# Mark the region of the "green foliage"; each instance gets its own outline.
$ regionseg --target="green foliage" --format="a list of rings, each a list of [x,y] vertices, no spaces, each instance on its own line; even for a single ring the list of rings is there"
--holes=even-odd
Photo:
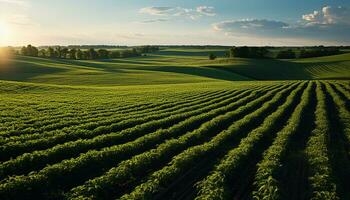
[[[310,166],[310,174],[309,181],[311,185],[312,190],[310,195],[310,199],[318,200],[325,199],[339,199],[339,198],[336,192],[336,186],[332,177],[330,164],[328,156],[327,143],[328,134],[330,134],[329,123],[328,119],[327,114],[325,95],[321,88],[320,82],[317,82],[316,94],[317,100],[317,104],[315,114],[316,117],[315,122],[316,126],[311,135],[307,145],[306,152]]]
[[[20,55],[30,56],[37,57],[39,53],[39,50],[35,47],[31,45],[27,45],[27,47],[22,47],[20,53],[22,54]]]
[[[147,86],[128,86],[107,88],[54,86],[22,83],[0,82],[1,101],[7,105],[1,112],[0,171],[0,199],[32,198],[49,199],[102,199],[106,198],[139,199],[167,198],[172,195],[179,195],[184,191],[173,188],[181,188],[181,183],[189,183],[198,188],[196,199],[222,199],[231,198],[238,186],[250,187],[251,181],[245,181],[245,175],[253,173],[255,177],[252,196],[256,199],[281,199],[281,180],[279,170],[288,160],[283,159],[289,152],[287,147],[292,136],[298,129],[312,98],[316,98],[316,126],[309,139],[305,151],[311,168],[308,174],[311,188],[310,198],[317,199],[327,198],[337,199],[338,195],[328,159],[325,137],[329,130],[325,121],[326,100],[323,95],[328,90],[339,110],[344,133],[348,133],[347,124],[348,114],[344,98],[348,96],[348,82],[293,82],[249,82],[232,84],[225,82],[218,84],[194,84]],[[191,175],[204,166],[210,166],[199,171],[199,179]]]
[[[211,53],[209,55],[209,60],[215,60],[217,57],[215,54]]]
[[[289,49],[287,50],[283,50],[278,52],[276,58],[279,59],[292,59],[296,58],[296,54],[293,50]]]
[[[64,59],[83,60],[81,59],[88,60],[102,59],[117,58],[123,58],[139,56],[143,53],[153,53],[159,51],[159,47],[155,46],[140,46],[135,48],[123,50],[112,50],[112,51],[105,49],[98,49],[97,51],[93,48],[88,48],[87,50],[83,50],[74,48],[75,46],[69,46],[74,47],[70,49],[66,47],[62,47],[58,46],[54,48],[52,47],[41,48],[39,53],[38,48],[31,45],[26,46],[28,47],[21,47],[21,55],[27,56],[38,57],[57,58]]]
[[[245,46],[241,47],[233,47],[228,51],[230,51],[229,55],[231,56],[229,57],[249,58],[266,58],[268,53],[269,53],[268,49],[265,47],[250,47]]]
[[[262,160],[258,165],[254,183],[255,189],[253,192],[254,199],[281,199],[280,183],[277,180],[278,171],[282,165],[283,159],[286,154],[287,149],[291,139],[291,136],[301,129],[300,125],[302,120],[308,120],[305,117],[305,108],[310,105],[311,96],[311,92],[313,83],[309,83],[308,86],[302,94],[300,102],[295,109],[287,123],[276,135],[277,135],[273,143],[269,148],[264,154],[264,158]]]
[[[332,47],[317,47],[319,48],[306,49],[302,49],[299,54],[299,57],[302,58],[307,58],[318,57],[334,55],[341,54],[342,52],[338,49],[340,48]]]

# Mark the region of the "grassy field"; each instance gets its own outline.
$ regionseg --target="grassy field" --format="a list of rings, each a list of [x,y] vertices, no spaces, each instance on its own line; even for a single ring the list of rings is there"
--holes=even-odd
[[[0,199],[186,199],[350,199],[350,117],[350,54],[308,59],[282,60],[264,60],[219,58],[212,61],[208,60],[208,52],[223,56],[225,49],[169,48],[146,56],[123,59],[84,61],[38,58],[18,56],[0,61]]]
[[[224,49],[185,49],[171,48],[165,49],[157,53],[141,57],[123,59],[88,61],[64,60],[58,60],[18,56],[7,61],[0,63],[0,79],[26,82],[67,85],[105,86],[126,85],[165,84],[182,83],[214,82],[223,80],[230,81],[261,80],[301,80],[324,79],[349,79],[350,75],[350,54],[345,54],[319,58],[300,59],[292,60],[278,60],[268,59],[264,60],[244,59],[237,58],[233,59],[220,58],[211,62],[207,57],[208,53],[213,52],[219,55],[224,55]]]

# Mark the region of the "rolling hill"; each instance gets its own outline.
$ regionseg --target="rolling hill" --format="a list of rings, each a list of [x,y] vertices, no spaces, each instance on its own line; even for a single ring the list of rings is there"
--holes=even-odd
[[[269,80],[298,80],[327,79],[349,79],[350,75],[350,53],[340,55],[317,58],[286,60],[258,59],[248,59],[236,58],[232,59],[220,58],[213,61],[207,59],[208,53],[214,53],[218,55],[223,55],[225,49],[188,49],[170,48],[146,56],[122,59],[102,60],[80,60],[82,61],[72,60],[39,58],[19,56],[0,62],[0,80],[6,80],[65,85],[105,86],[122,85],[166,84],[179,83],[192,83],[222,81]]]

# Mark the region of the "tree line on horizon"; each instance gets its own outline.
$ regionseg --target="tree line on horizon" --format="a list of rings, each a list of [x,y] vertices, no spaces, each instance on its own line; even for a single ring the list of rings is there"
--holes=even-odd
[[[27,56],[37,57],[56,58],[65,59],[88,60],[100,59],[123,58],[141,56],[142,54],[155,52],[159,51],[159,47],[155,46],[144,46],[134,47],[130,49],[120,50],[110,50],[102,48],[96,50],[95,48],[88,48],[87,50],[78,48],[72,48],[57,46],[53,47],[49,46],[46,48],[38,48],[32,45],[28,45],[23,47],[18,51],[13,51],[15,54]]]
[[[253,47],[243,46],[241,47],[231,47],[227,53],[226,51],[226,57],[231,57],[229,58],[237,57],[244,58],[267,59],[275,58],[278,59],[285,59],[304,58],[319,57],[326,56],[335,55],[343,53],[344,52],[340,51],[340,47],[326,47],[322,46],[310,47],[292,48],[279,50],[276,55],[272,56],[273,53],[270,51],[271,47]]]

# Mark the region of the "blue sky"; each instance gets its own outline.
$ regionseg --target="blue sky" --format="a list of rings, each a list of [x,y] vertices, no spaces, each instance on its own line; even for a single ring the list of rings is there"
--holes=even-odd
[[[350,0],[331,0],[327,1],[311,0],[184,0],[86,0],[0,0],[0,45],[20,45],[31,43],[35,45],[74,44],[110,44],[131,45],[154,44],[211,44],[234,45],[350,45]]]

